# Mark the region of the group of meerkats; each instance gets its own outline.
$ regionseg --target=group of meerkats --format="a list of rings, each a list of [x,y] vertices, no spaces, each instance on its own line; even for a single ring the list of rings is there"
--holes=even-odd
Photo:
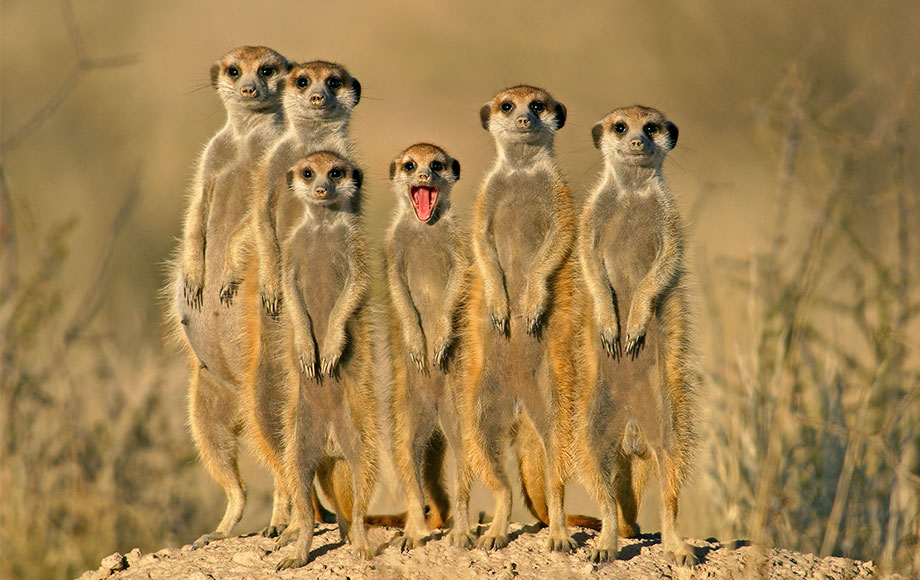
[[[513,492],[503,462],[508,442],[517,456],[526,506],[549,530],[548,550],[569,551],[575,547],[566,525],[600,528],[590,560],[616,559],[618,538],[637,535],[637,511],[651,467],[660,475],[663,550],[684,566],[697,563],[696,554],[675,530],[679,494],[694,450],[694,400],[699,378],[692,337],[691,296],[686,282],[681,219],[662,178],[662,161],[678,140],[678,128],[657,110],[639,106],[616,109],[592,127],[592,138],[605,159],[602,176],[579,211],[553,155],[553,139],[566,122],[566,108],[543,89],[522,85],[503,90],[480,109],[481,125],[494,137],[497,156],[478,193],[469,229],[451,213],[450,192],[460,177],[460,164],[437,145],[418,143],[396,155],[388,172],[398,204],[384,242],[386,299],[373,298],[374,263],[362,223],[362,172],[355,164],[347,123],[361,96],[361,84],[340,65],[320,60],[297,65],[269,48],[247,46],[232,50],[211,67],[211,81],[227,110],[228,122],[208,143],[198,166],[169,295],[176,327],[190,355],[189,415],[192,434],[205,467],[227,493],[227,510],[216,529],[195,541],[194,548],[228,536],[241,517],[246,495],[238,468],[238,438],[246,431],[274,475],[274,508],[265,535],[278,537],[278,548],[296,540],[294,555],[281,561],[279,569],[308,563],[315,521],[330,521],[313,484],[318,479],[345,539],[365,558],[374,556],[365,527],[370,523],[398,523],[405,531],[393,541],[404,551],[424,543],[435,528],[451,524],[450,544],[496,550],[506,545]],[[382,441],[387,441],[407,498],[407,512],[396,517],[365,514],[375,486]],[[468,518],[470,489],[477,476],[495,493],[493,521],[480,537],[473,536]],[[564,514],[564,485],[576,474],[600,504],[602,520]],[[442,483],[447,447],[458,464],[452,498]]]

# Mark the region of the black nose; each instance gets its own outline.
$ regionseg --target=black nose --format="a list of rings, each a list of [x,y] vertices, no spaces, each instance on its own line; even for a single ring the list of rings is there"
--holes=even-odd
[[[428,182],[430,179],[430,175],[427,173],[421,173],[417,175],[417,178],[421,181]]]
[[[254,97],[258,96],[258,91],[254,85],[245,85],[240,88],[240,92],[242,96],[247,97]]]
[[[316,187],[314,191],[315,191],[315,195],[320,198],[325,198],[327,194],[327,189],[324,187]]]
[[[644,144],[642,138],[635,138],[630,141],[630,148],[634,151],[640,151],[644,150]]]
[[[325,100],[324,95],[320,94],[312,94],[309,99],[311,104],[316,106],[320,106],[324,104]]]
[[[521,116],[516,119],[516,121],[519,127],[524,128],[529,128],[530,124],[530,120],[529,118],[525,116]]]

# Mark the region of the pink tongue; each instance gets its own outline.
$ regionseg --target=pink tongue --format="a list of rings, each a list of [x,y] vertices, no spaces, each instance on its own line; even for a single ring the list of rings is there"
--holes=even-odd
[[[419,188],[419,201],[418,208],[420,216],[424,219],[430,217],[431,192],[426,188]]]

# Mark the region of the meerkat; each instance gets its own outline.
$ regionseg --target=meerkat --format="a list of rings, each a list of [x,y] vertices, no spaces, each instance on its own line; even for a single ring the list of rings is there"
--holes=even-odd
[[[341,454],[348,460],[353,498],[347,518],[341,511],[343,506],[335,502],[341,535],[349,539],[361,557],[370,558],[374,555],[368,540],[364,518],[375,483],[379,447],[373,369],[372,329],[369,320],[370,269],[359,211],[362,173],[340,154],[326,151],[313,153],[290,166],[285,178],[291,193],[276,209],[279,214],[288,213],[299,204],[301,220],[280,240],[285,306],[282,313],[288,374],[285,419],[285,463],[294,509],[294,522],[311,522],[300,526],[294,556],[280,561],[278,569],[298,567],[307,564],[312,541],[314,513],[308,493],[316,473],[326,467],[322,459]],[[280,536],[278,547],[291,542],[295,530],[292,525]]]
[[[588,293],[586,323],[583,328],[586,385],[579,407],[579,437],[586,485],[601,505],[603,529],[589,558],[598,562],[617,558],[617,529],[625,536],[635,529],[635,520],[649,463],[655,466],[660,476],[662,542],[665,551],[681,565],[697,564],[695,551],[675,531],[680,488],[687,478],[696,439],[694,402],[700,374],[692,336],[692,300],[683,259],[684,236],[679,212],[662,176],[663,159],[677,144],[678,128],[656,109],[635,106],[614,110],[591,129],[595,146],[603,152],[605,167],[599,184],[592,192],[581,216],[578,253]]]
[[[385,239],[386,276],[389,298],[389,331],[394,370],[389,412],[395,462],[407,494],[407,519],[403,535],[398,538],[398,546],[404,551],[423,544],[430,534],[429,526],[440,527],[446,524],[450,507],[449,499],[441,481],[446,443],[457,461],[457,479],[470,478],[463,448],[455,385],[448,374],[452,347],[456,337],[456,320],[468,281],[471,254],[466,233],[453,217],[450,204],[451,190],[460,177],[460,164],[440,147],[427,143],[417,143],[400,152],[390,164],[389,175],[397,202],[392,222]],[[455,514],[451,542],[460,545],[472,543],[467,512]],[[424,509],[426,496],[429,502],[430,512],[427,524]],[[457,483],[456,489],[469,489],[469,484]]]
[[[201,536],[192,545],[197,548],[228,535],[241,517],[247,494],[238,469],[238,439],[246,422],[240,403],[241,389],[250,356],[259,340],[258,331],[252,324],[257,311],[243,301],[228,309],[220,304],[219,282],[225,262],[233,252],[230,241],[246,218],[250,199],[251,168],[269,143],[281,134],[284,126],[280,95],[290,64],[283,56],[266,47],[246,46],[230,51],[211,67],[211,81],[227,111],[227,123],[210,141],[199,161],[186,215],[182,240],[169,292],[170,316],[190,356],[189,412],[191,431],[203,463],[211,475],[224,489],[228,499],[224,515],[214,532]],[[244,295],[256,295],[255,275],[244,275],[239,279],[248,278],[249,284],[237,284]],[[285,502],[279,498],[284,484],[276,478],[276,504]]]
[[[494,136],[497,158],[476,199],[472,236],[475,264],[465,318],[462,359],[467,443],[471,460],[496,497],[494,521],[476,543],[480,548],[497,549],[507,544],[512,492],[502,459],[505,442],[514,435],[515,442],[525,444],[518,452],[530,450],[521,476],[536,478],[545,495],[550,536],[548,550],[568,551],[575,546],[567,531],[563,505],[565,484],[569,475],[575,382],[574,343],[579,298],[573,276],[575,272],[572,256],[577,226],[572,196],[554,159],[553,136],[566,122],[566,108],[545,91],[531,86],[517,86],[502,91],[480,109],[481,125]],[[458,495],[456,510],[467,509]]]

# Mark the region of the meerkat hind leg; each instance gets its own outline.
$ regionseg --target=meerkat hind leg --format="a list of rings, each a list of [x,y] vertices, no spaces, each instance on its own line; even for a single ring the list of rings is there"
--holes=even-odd
[[[206,369],[198,368],[192,372],[189,398],[192,435],[200,454],[202,462],[213,478],[226,491],[227,505],[224,515],[214,532],[202,535],[192,545],[193,550],[204,546],[211,542],[228,537],[241,518],[246,499],[246,490],[239,473],[238,460],[238,440],[241,429],[241,424],[234,394]]]
[[[676,520],[678,511],[679,489],[680,484],[674,463],[665,450],[658,450],[655,454],[657,460],[661,494],[661,505],[660,512],[662,529],[661,534],[663,549],[666,555],[674,560],[678,565],[690,567],[695,566],[699,561],[693,548],[679,536],[676,530]]]
[[[487,486],[491,488],[496,501],[493,520],[489,528],[476,542],[477,547],[489,550],[500,549],[508,544],[508,528],[512,504],[512,488],[503,463],[505,435],[508,430],[503,419],[501,410],[494,408],[491,413],[481,412],[484,416],[490,416],[489,421],[484,421],[482,416],[478,418],[479,425],[472,438],[476,446],[476,459],[481,469],[481,475]]]
[[[401,551],[407,551],[424,544],[429,535],[429,529],[426,520],[424,505],[425,489],[428,483],[425,479],[427,475],[424,464],[427,458],[429,442],[434,438],[435,428],[432,419],[423,414],[422,418],[418,419],[414,429],[404,423],[397,436],[397,460],[408,498],[408,507],[406,523],[402,534],[394,540]]]

